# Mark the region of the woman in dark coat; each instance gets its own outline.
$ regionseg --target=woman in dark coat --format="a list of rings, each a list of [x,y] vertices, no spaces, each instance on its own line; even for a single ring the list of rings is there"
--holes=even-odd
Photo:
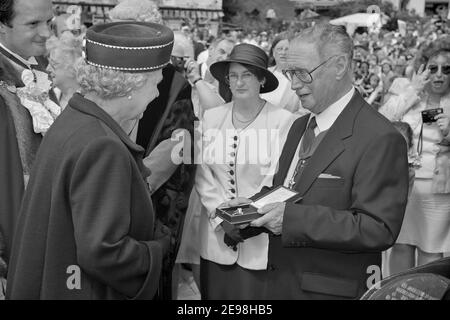
[[[7,285],[7,299],[124,299],[131,298],[152,299],[158,286],[163,256],[168,247],[168,235],[159,229],[155,230],[154,215],[151,200],[145,180],[149,173],[142,164],[144,149],[131,141],[128,136],[149,103],[158,95],[157,84],[162,78],[161,68],[169,62],[173,41],[173,33],[167,28],[157,24],[129,22],[121,22],[95,26],[87,31],[86,59],[79,64],[77,78],[81,88],[81,94],[75,94],[69,102],[68,106],[46,134],[39,150],[23,202],[13,246]]]

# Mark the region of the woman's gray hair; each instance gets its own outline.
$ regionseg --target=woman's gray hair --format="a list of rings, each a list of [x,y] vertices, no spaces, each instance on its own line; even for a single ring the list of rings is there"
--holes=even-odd
[[[296,37],[290,42],[294,44],[299,41],[315,44],[318,50],[319,56],[323,59],[327,58],[335,54],[344,54],[348,56],[350,66],[353,58],[353,41],[346,31],[345,27],[334,25],[327,23],[318,23],[312,27],[305,29]]]
[[[156,72],[131,73],[93,66],[88,64],[84,59],[80,59],[76,65],[77,75],[77,81],[80,86],[81,94],[93,93],[103,99],[109,99],[127,96],[144,85],[149,79],[155,76]]]

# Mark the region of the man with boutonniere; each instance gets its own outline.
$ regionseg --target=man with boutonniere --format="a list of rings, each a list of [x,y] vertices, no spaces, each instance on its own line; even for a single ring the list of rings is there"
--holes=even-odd
[[[8,263],[15,224],[24,190],[27,183],[33,162],[44,133],[58,113],[58,106],[51,101],[52,93],[47,75],[44,71],[46,66],[42,57],[46,52],[46,41],[51,35],[50,24],[53,18],[52,0],[2,0],[0,4],[0,175],[2,183],[0,185],[0,233],[3,233],[6,249],[4,258]]]

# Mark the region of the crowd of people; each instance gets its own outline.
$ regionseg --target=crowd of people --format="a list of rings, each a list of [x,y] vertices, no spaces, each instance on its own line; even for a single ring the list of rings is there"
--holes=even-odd
[[[51,0],[6,0],[0,6],[0,240],[0,297],[11,299],[176,299],[180,269],[190,269],[204,299],[357,299],[367,291],[368,268],[382,267],[384,277],[441,259],[450,249],[450,38],[444,25],[430,24],[429,28],[407,28],[403,31],[359,30],[351,37],[343,27],[320,22],[304,29],[279,32],[229,32],[218,37],[184,24],[176,31],[166,27],[154,1],[123,0],[108,13],[111,21],[86,28],[68,23],[70,14],[56,15]],[[259,217],[244,224],[233,224],[217,214],[219,209],[248,207],[268,195],[278,195],[280,190],[297,195],[284,201],[280,195],[258,208]]]

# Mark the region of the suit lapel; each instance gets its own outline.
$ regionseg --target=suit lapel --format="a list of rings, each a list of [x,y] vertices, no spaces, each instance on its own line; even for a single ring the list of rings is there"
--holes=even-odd
[[[300,194],[304,195],[308,190],[312,184],[324,169],[328,167],[345,149],[342,140],[337,136],[335,130],[330,129],[321,142],[314,153],[311,157],[308,163],[304,169],[301,176],[296,179],[296,189]]]
[[[302,196],[306,193],[317,178],[345,149],[344,140],[352,135],[355,118],[362,106],[365,102],[357,91],[356,91],[349,103],[342,112],[328,131],[323,139],[308,162],[296,184],[296,189]]]
[[[296,120],[293,124],[288,134],[279,162],[279,169],[276,175],[275,175],[273,184],[274,186],[283,185],[285,179],[288,172],[295,153],[301,138],[306,128],[307,123],[309,118],[309,114]]]
[[[1,76],[3,81],[7,82],[6,83],[15,85],[17,87],[24,87],[24,84],[21,79],[21,73],[16,70],[12,63],[8,58],[1,54],[0,55],[0,70],[3,71]],[[37,60],[38,64],[33,68],[42,72],[47,73],[46,69],[48,64],[48,60],[43,57],[36,57],[36,62]],[[49,93],[51,99],[55,102],[57,102],[56,96],[52,88]]]
[[[1,80],[10,85],[13,85],[17,87],[23,87],[24,85],[21,79],[21,76],[18,71],[14,68],[12,64],[6,57],[1,54],[0,55],[0,71],[1,69],[0,76]]]

